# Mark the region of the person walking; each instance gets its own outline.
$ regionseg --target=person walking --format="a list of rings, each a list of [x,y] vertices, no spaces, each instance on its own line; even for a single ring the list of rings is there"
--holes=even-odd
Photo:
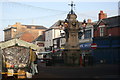
[[[33,56],[31,56],[31,63],[32,75],[35,75],[33,74],[38,73],[37,64],[37,56],[35,50],[33,53],[31,50],[31,54],[33,54]]]

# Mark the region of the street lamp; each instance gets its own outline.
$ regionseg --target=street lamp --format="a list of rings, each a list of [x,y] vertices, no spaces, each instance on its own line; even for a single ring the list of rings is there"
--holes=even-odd
[[[61,20],[59,24],[60,30],[60,35],[61,37],[61,33],[62,25],[63,27]]]
[[[78,38],[81,39],[82,35],[85,34],[86,25],[87,25],[85,18],[84,21],[82,23],[82,28],[79,29],[84,31],[83,32],[81,31],[78,32]]]
[[[69,20],[65,19],[64,24],[65,27],[68,27],[68,21]]]
[[[60,30],[60,38],[62,35],[61,30],[65,29],[64,28],[63,23],[61,20],[59,24]]]
[[[66,18],[65,21],[62,22],[61,20],[59,24],[60,29],[60,33],[61,35],[61,30],[64,30],[66,33],[66,37],[68,37],[68,29],[67,31],[68,25],[68,20]]]
[[[68,29],[69,23],[67,19],[65,19],[64,24],[64,29],[65,33],[66,41],[68,41],[69,35]]]
[[[84,34],[85,35],[86,24],[87,25],[85,18],[82,23],[82,30],[83,28],[82,36]],[[82,52],[81,61],[81,65],[84,66],[85,66],[85,61],[84,60],[85,56],[85,52]]]
[[[85,18],[82,24],[83,30],[84,35],[85,33],[86,25],[87,25]]]

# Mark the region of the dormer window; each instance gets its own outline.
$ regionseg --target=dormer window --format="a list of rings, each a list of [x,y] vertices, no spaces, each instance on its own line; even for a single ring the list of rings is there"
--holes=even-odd
[[[105,32],[105,25],[99,26],[100,28],[100,35],[101,37],[104,36]]]

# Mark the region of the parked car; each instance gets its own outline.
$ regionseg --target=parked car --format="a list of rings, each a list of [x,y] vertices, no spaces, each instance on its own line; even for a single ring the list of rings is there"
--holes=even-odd
[[[38,62],[42,63],[46,63],[46,66],[52,65],[52,52],[39,52],[41,53],[37,53],[38,61]]]

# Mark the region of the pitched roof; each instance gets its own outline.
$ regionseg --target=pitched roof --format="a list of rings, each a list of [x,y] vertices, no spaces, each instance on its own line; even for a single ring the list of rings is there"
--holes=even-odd
[[[34,26],[36,29],[48,29],[46,27],[38,25],[24,25],[22,26],[26,26],[30,28]]]
[[[60,25],[61,22],[65,22],[62,20],[58,20],[58,21],[54,23],[51,27],[46,30],[47,31],[54,29],[60,29],[59,25]]]
[[[34,39],[34,35],[33,34],[29,32],[27,32],[23,33],[20,37],[20,39],[28,42],[32,42]]]
[[[16,36],[15,34],[15,38],[16,38],[29,42],[31,42],[35,39],[33,34],[31,32],[27,31],[26,32],[22,32],[17,34]]]
[[[59,20],[53,24],[50,28],[59,28],[60,23],[65,21],[63,20]]]
[[[43,39],[44,35],[41,35],[39,36],[34,40],[33,39],[33,43],[35,41],[44,41],[44,37]]]
[[[19,38],[26,32],[21,32],[17,34],[16,33],[15,38]]]
[[[107,25],[109,26],[107,27],[120,27],[120,21],[119,23],[120,19],[120,16],[113,16],[115,17],[106,18],[99,21],[98,20],[97,26],[102,22]]]
[[[59,27],[61,22],[62,23],[65,21],[63,20],[59,20],[56,22],[48,29],[45,31],[48,31],[52,29],[59,29],[61,27]],[[90,22],[92,23],[87,23],[87,26],[85,27],[90,27],[92,25],[96,24],[96,22]],[[81,26],[83,22],[80,22],[78,21],[80,25]]]
[[[6,31],[12,29],[18,29],[15,27],[8,27],[6,28],[2,31]]]
[[[0,43],[1,50],[2,49],[6,48],[12,46],[13,46],[17,44],[19,45],[17,46],[21,46],[29,48],[30,47],[35,50],[39,49],[40,48],[36,45],[32,43],[27,42],[19,39],[14,39]]]

